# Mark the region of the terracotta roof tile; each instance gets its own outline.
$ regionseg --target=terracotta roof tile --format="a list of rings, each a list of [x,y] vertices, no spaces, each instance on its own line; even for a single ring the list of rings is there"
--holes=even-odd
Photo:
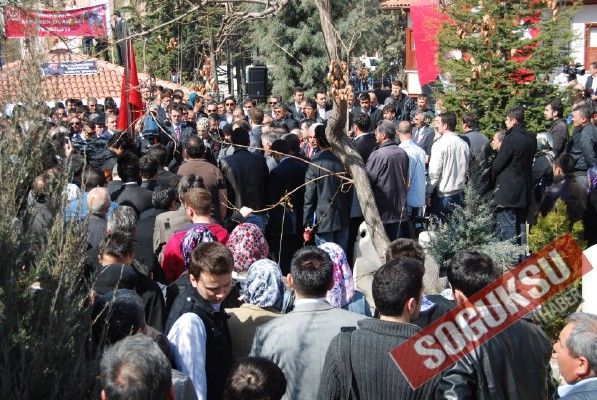
[[[42,91],[45,100],[64,100],[71,97],[83,99],[90,97],[120,97],[123,67],[79,53],[72,53],[67,50],[53,50],[46,53],[44,58],[48,62],[58,62],[96,60],[98,74],[88,75],[42,77]],[[0,103],[18,101],[22,97],[24,81],[22,71],[23,61],[17,61],[6,65],[0,73]],[[156,79],[156,84],[173,89],[181,89],[186,93],[191,92],[188,88],[160,79]],[[139,73],[138,78],[141,83],[149,79],[149,74]]]

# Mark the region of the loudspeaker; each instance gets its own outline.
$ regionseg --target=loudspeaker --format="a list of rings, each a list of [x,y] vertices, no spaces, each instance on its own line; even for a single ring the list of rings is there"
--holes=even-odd
[[[257,99],[266,99],[267,95],[266,91],[267,87],[267,66],[249,66],[248,69],[246,89],[247,95],[252,98]]]

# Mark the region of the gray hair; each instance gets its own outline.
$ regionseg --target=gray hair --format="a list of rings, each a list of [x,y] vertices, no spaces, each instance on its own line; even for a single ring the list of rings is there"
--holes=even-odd
[[[263,133],[261,137],[262,141],[266,143],[271,145],[276,139],[280,138],[280,135],[274,132],[270,131],[270,132],[264,134]]]
[[[86,201],[89,212],[91,214],[105,215],[110,205],[111,200],[107,188],[101,187],[97,187],[90,190],[87,195],[87,201]]]
[[[495,132],[495,134],[494,134],[501,143],[504,140],[505,136],[505,132],[503,131],[497,131],[499,132]]]
[[[171,387],[172,373],[170,363],[166,356],[152,339],[142,334],[129,336],[118,342],[104,353],[100,365],[100,375],[101,385],[108,399],[149,400],[162,400],[167,398]]]
[[[193,188],[206,188],[202,177],[192,174],[182,177],[178,186],[178,195],[182,203],[184,201],[184,197],[189,190]]]
[[[566,342],[566,346],[573,357],[585,357],[587,359],[592,371],[597,372],[597,315],[586,313],[575,313],[568,317],[568,323],[574,324]]]
[[[379,122],[377,126],[377,130],[378,130],[382,133],[389,139],[393,140],[395,139],[396,129],[393,122],[386,120],[384,120]]]
[[[412,134],[412,127],[410,122],[406,121],[400,121],[396,129],[396,132],[400,134]]]
[[[132,207],[125,205],[121,205],[112,212],[109,217],[107,223],[107,231],[110,233],[115,233],[115,232],[134,236],[136,232],[137,220],[137,215],[135,211]]]

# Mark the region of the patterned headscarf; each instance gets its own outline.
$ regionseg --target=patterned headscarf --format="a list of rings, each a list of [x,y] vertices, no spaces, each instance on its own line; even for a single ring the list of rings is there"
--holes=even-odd
[[[247,275],[242,287],[242,293],[246,302],[261,307],[273,307],[277,310],[281,310],[284,294],[284,286],[282,274],[279,265],[270,259],[262,259],[255,262],[249,267]]]
[[[234,270],[239,273],[245,273],[254,262],[261,259],[267,258],[269,254],[269,248],[262,232],[257,225],[249,223],[244,223],[237,226],[231,233],[226,245],[233,255],[234,259]]]
[[[597,166],[595,166],[588,169],[587,174],[589,186],[589,192],[591,193],[596,190],[597,190]]]
[[[198,225],[190,229],[187,232],[181,242],[181,253],[183,258],[185,270],[188,270],[191,260],[191,254],[194,249],[201,243],[208,242],[215,242],[217,241],[216,237],[212,234],[206,226],[202,225]]]
[[[200,129],[204,129],[205,131],[209,131],[209,119],[204,117],[202,117],[197,120],[197,128]]]
[[[344,250],[337,244],[331,242],[327,242],[317,246],[326,252],[330,257],[334,265],[333,268],[333,276],[334,284],[333,288],[328,291],[325,299],[332,305],[339,308],[349,304],[355,293],[353,278]]]

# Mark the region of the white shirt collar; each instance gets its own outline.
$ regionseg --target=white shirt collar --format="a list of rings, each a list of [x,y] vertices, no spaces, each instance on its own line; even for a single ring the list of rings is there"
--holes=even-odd
[[[324,298],[317,298],[313,299],[309,298],[305,299],[299,299],[295,300],[295,305],[304,304],[326,303],[327,303],[325,296]]]

